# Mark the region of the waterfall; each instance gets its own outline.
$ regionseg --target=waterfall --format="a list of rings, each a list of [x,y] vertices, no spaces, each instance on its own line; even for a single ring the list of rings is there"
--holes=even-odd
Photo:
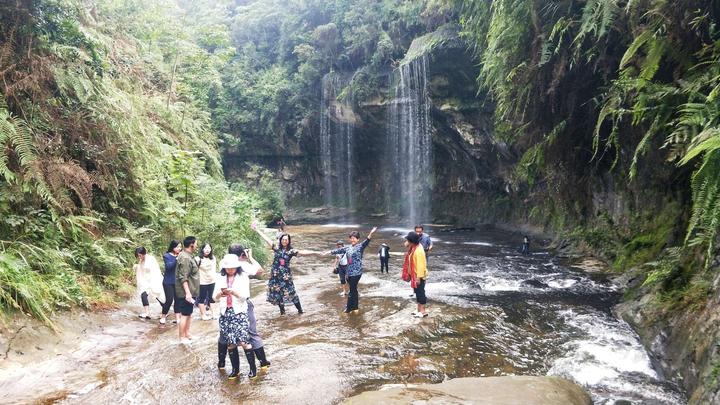
[[[348,78],[336,72],[330,72],[323,77],[320,110],[320,132],[321,162],[324,190],[324,201],[326,205],[345,207],[355,209],[355,201],[352,184],[354,175],[353,152],[355,117],[351,106],[346,102],[347,96],[339,97],[349,82]]]
[[[393,74],[394,88],[394,98],[388,107],[387,167],[390,174],[388,188],[388,208],[414,224],[430,219],[430,200],[432,172],[432,155],[430,111],[430,102],[427,89],[427,56],[424,55],[398,67]]]

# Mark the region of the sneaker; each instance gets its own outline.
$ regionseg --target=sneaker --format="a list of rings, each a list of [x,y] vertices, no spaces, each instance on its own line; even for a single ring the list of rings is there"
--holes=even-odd
[[[345,296],[345,293],[343,292],[341,292],[337,295],[341,296]]]
[[[423,318],[428,316],[428,314],[427,313],[423,313],[417,312],[412,316],[419,318]]]
[[[160,318],[159,323],[164,325],[165,323],[166,325],[166,319],[164,318]]]
[[[212,316],[205,314],[207,315],[203,315],[201,319],[204,321],[212,320]]]
[[[184,338],[180,340],[180,344],[188,346],[191,345],[192,341],[190,339]]]
[[[255,379],[257,376],[257,372],[251,370],[248,374],[248,378],[251,380]]]
[[[223,361],[219,361],[217,365],[217,368],[220,369],[224,369],[225,367],[225,362]]]
[[[411,314],[411,316],[416,317],[418,313],[417,311],[413,311]]]
[[[152,318],[148,315],[143,314],[139,314],[138,317],[142,319],[146,319],[148,320]]]
[[[231,380],[237,379],[237,378],[239,374],[239,370],[233,369],[231,373],[228,375],[228,379]]]
[[[265,370],[269,368],[271,364],[268,360],[267,362],[261,362],[260,364],[260,368],[263,370]]]

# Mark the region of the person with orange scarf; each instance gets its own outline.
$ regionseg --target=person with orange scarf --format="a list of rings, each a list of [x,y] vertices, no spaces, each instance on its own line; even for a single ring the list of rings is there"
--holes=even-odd
[[[417,304],[417,312],[413,312],[413,316],[420,318],[429,316],[425,308],[427,301],[425,293],[425,285],[428,271],[425,252],[423,248],[417,249],[420,245],[420,235],[414,232],[409,232],[405,237],[404,245],[408,248],[404,260],[402,276],[403,280],[410,283],[415,293]]]

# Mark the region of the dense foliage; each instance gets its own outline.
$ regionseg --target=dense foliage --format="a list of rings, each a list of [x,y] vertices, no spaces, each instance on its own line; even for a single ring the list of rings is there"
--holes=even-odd
[[[720,30],[720,3],[716,1],[689,0],[681,1],[655,0],[631,1],[606,0],[568,1],[506,0],[478,1],[456,1],[465,35],[471,42],[481,63],[479,84],[492,95],[497,106],[496,120],[510,142],[521,146],[525,153],[516,169],[519,185],[544,185],[545,194],[560,196],[556,201],[573,201],[569,196],[590,176],[601,177],[606,172],[618,174],[638,190],[638,217],[642,216],[642,206],[653,207],[657,189],[678,203],[664,203],[670,212],[656,212],[644,222],[657,224],[651,229],[629,226],[635,238],[618,247],[617,259],[623,267],[652,259],[666,243],[674,225],[687,224],[684,250],[669,249],[662,260],[655,262],[647,282],[684,285],[695,270],[683,271],[681,261],[693,263],[693,247],[702,247],[706,266],[714,258],[720,214],[720,139],[718,130],[720,79]],[[675,204],[683,204],[683,197],[673,196],[673,189],[682,194],[692,191],[692,213],[688,221]],[[622,253],[648,247],[653,252],[628,263]],[[608,225],[595,239],[605,239],[624,226],[605,219]],[[648,184],[646,180],[664,171],[671,172],[668,184]],[[575,212],[578,217],[592,217],[593,213]]]
[[[248,227],[251,217],[268,207],[249,190],[231,190],[224,180],[209,108],[211,95],[219,85],[218,73],[212,71],[232,54],[222,30],[207,29],[202,19],[167,19],[167,13],[181,10],[171,2],[155,2],[154,7],[139,1],[101,1],[91,7],[73,0],[42,0],[0,4],[0,240],[0,309],[20,309],[50,323],[49,316],[56,307],[105,305],[128,292],[128,285],[134,283],[130,270],[134,245],[147,245],[154,254],[161,255],[170,239],[193,234],[222,248],[232,241],[257,242]],[[120,295],[110,296],[103,291],[118,291]],[[282,201],[271,201],[278,210]]]

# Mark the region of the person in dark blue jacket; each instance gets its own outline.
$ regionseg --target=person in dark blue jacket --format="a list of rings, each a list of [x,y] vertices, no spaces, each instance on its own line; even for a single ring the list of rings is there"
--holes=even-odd
[[[180,314],[177,304],[173,305],[175,300],[175,271],[177,264],[177,257],[182,249],[182,243],[178,240],[172,240],[169,244],[167,252],[163,254],[163,258],[165,270],[163,278],[163,289],[165,293],[166,300],[162,307],[162,314],[160,320],[160,324],[165,324],[167,315],[171,306],[173,307],[176,319],[175,319],[174,323],[179,322]]]

